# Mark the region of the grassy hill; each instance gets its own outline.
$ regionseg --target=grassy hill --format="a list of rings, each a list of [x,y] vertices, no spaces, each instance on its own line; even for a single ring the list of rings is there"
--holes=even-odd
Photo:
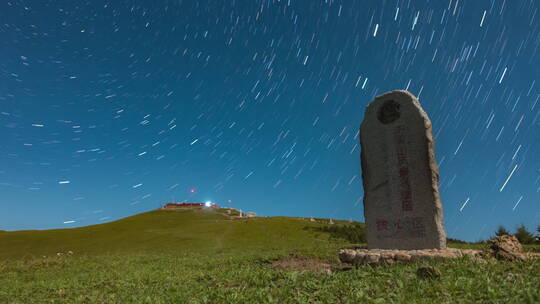
[[[345,271],[338,264],[337,249],[353,245],[332,227],[350,224],[344,220],[330,226],[322,218],[317,222],[285,217],[259,218],[232,220],[221,210],[156,210],[109,223],[79,228],[35,231],[0,232],[0,303],[248,303],[534,303],[540,303],[540,261],[534,260],[518,263],[498,263],[476,264],[466,259],[438,263],[428,262],[421,264],[438,266],[442,273],[441,279],[427,280],[417,278],[416,273],[419,264],[371,266],[364,266]],[[363,225],[354,223],[357,230]]]
[[[317,238],[313,228],[327,226],[321,223],[286,217],[261,217],[231,220],[219,209],[205,209],[203,210],[155,210],[108,223],[71,229],[39,230],[20,231],[0,233],[0,243],[4,247],[0,251],[0,259],[16,259],[32,257],[50,256],[71,251],[78,255],[152,253],[202,253],[206,254],[230,251],[276,250],[280,251],[292,249],[313,248],[316,243],[328,243],[328,234]],[[332,245],[346,245],[346,240],[335,240]]]

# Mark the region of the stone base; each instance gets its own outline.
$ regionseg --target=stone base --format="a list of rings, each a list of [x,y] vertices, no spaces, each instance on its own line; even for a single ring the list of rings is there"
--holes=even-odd
[[[423,261],[441,261],[458,258],[465,256],[471,257],[473,261],[482,262],[486,262],[483,258],[482,251],[469,249],[460,249],[449,248],[441,250],[435,249],[411,250],[372,249],[341,249],[339,252],[339,258],[341,262],[359,265],[364,264],[393,264],[397,262],[406,263],[411,263]]]

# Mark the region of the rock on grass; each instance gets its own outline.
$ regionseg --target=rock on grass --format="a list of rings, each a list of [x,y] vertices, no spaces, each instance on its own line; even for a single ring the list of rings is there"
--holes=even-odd
[[[417,269],[416,273],[418,278],[431,279],[440,278],[441,274],[440,270],[437,268],[433,266],[425,266]]]

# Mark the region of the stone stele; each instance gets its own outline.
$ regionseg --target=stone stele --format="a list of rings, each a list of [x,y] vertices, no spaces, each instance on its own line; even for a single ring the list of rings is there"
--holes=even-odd
[[[431,121],[420,105],[416,97],[407,91],[398,90],[386,93],[377,97],[366,107],[364,119],[360,128],[361,162],[364,193],[364,211],[368,249],[400,249],[404,250],[427,249],[446,249],[446,237],[443,221],[443,215],[438,188],[439,175],[434,152]]]

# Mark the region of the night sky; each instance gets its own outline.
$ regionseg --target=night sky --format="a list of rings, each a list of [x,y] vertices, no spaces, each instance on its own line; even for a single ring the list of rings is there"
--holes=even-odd
[[[440,188],[447,236],[470,241],[488,238],[501,223],[512,231],[522,222],[533,232],[540,221],[540,2],[536,0],[361,1],[301,0],[280,0],[40,1],[7,1],[0,3],[0,230],[67,228],[103,223],[157,208],[169,201],[212,202],[265,216],[293,216],[364,220],[358,131],[367,104],[376,96],[394,89],[406,89],[417,96],[432,122],[440,173]]]

